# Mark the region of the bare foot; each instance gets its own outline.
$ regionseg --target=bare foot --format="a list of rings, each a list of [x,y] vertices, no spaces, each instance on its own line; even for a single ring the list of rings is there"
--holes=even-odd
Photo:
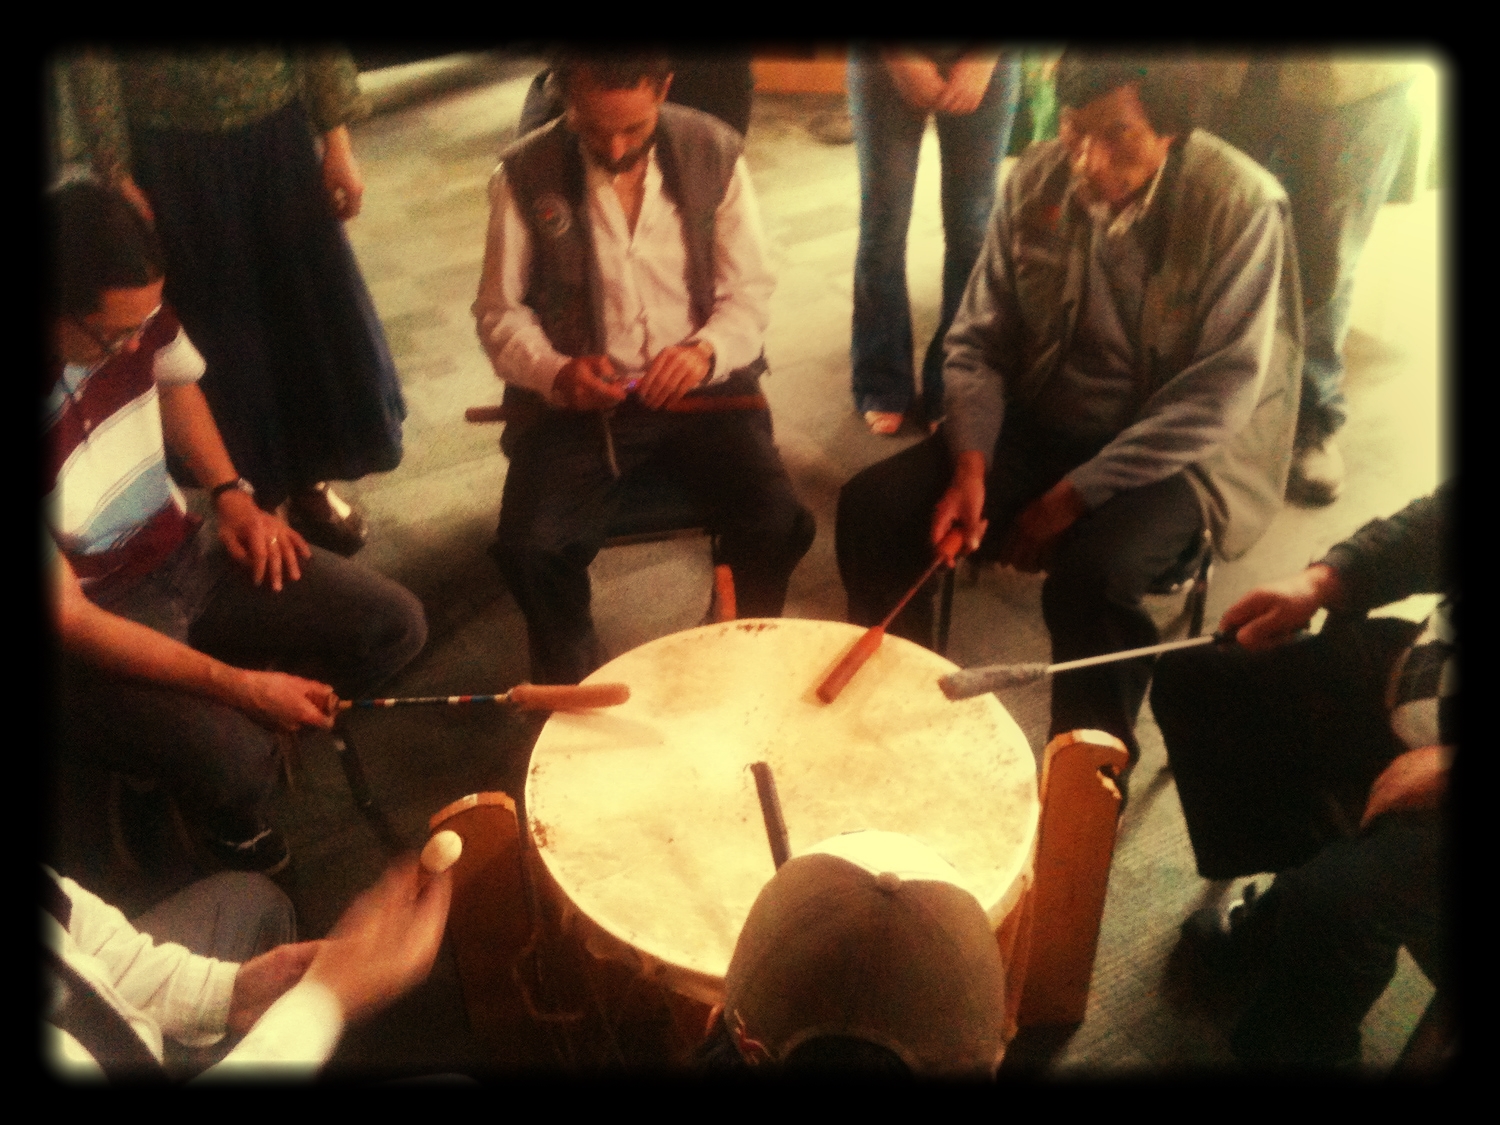
[[[867,411],[862,415],[871,433],[878,436],[891,436],[897,433],[901,427],[904,417],[901,413],[889,412]]]

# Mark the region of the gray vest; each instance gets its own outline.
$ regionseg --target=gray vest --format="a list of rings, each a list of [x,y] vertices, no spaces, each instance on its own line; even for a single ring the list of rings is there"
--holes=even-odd
[[[592,290],[593,245],[589,225],[584,159],[577,139],[559,118],[521,139],[502,155],[508,181],[532,240],[532,271],[524,302],[534,311],[552,346],[566,356],[596,355],[603,351],[602,304]],[[716,215],[730,182],[744,142],[735,131],[709,115],[667,102],[660,107],[655,146],[665,193],[674,201],[682,218],[687,262],[687,286],[695,329],[706,323],[714,307],[714,248]],[[548,406],[540,395],[509,384],[505,393],[509,434]],[[766,368],[763,356],[731,373],[727,381],[699,393],[748,393]]]
[[[1151,250],[1151,271],[1144,291],[1137,376],[1139,405],[1191,362],[1199,326],[1195,313],[1203,279],[1243,229],[1250,213],[1271,201],[1281,205],[1287,231],[1274,344],[1255,409],[1245,426],[1220,448],[1186,470],[1220,554],[1231,560],[1255,544],[1281,506],[1289,470],[1300,396],[1303,333],[1300,282],[1286,194],[1271,175],[1238,150],[1202,131],[1194,131],[1184,145],[1174,147],[1143,233]],[[1005,188],[1012,200],[1011,252],[1016,295],[1027,330],[1019,376],[1007,397],[1022,405],[1034,398],[1072,344],[1083,301],[1090,223],[1081,207],[1064,203],[1071,170],[1060,141],[1036,146],[1023,157]]]

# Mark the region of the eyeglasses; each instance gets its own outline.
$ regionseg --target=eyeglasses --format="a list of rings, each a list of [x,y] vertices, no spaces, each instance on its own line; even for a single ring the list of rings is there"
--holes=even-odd
[[[71,317],[74,324],[89,337],[105,353],[104,359],[111,359],[142,336],[162,310],[162,306],[158,305],[139,325],[116,334],[113,338],[103,336],[85,320],[78,317]]]

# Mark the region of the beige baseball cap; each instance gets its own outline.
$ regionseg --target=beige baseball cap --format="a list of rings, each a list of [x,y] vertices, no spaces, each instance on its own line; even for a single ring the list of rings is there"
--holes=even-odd
[[[1004,1053],[1004,971],[993,927],[980,904],[950,864],[924,843],[892,832],[865,831],[838,835],[786,863],[760,892],[742,929],[726,977],[725,1024],[748,1062],[782,1062],[805,1045],[825,1037],[861,1040],[892,1051],[917,1075],[992,1076]]]

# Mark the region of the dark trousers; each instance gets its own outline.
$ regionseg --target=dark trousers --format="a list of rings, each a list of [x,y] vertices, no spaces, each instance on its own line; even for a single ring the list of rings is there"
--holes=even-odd
[[[522,434],[513,436],[494,555],[527,622],[532,678],[537,683],[577,683],[601,663],[592,617],[588,568],[602,546],[621,499],[622,481],[648,464],[690,489],[709,515],[708,529],[717,539],[716,562],[730,565],[735,580],[738,612],[741,617],[771,617],[781,614],[791,573],[810,546],[816,530],[812,515],[799,501],[775,448],[769,412],[682,414],[651,411],[632,402],[616,409],[608,420],[599,413],[550,411]],[[613,473],[606,450],[604,426],[610,426],[618,478]]]
[[[1403,621],[1334,619],[1317,635],[1265,653],[1204,649],[1166,655],[1159,662],[1151,699],[1167,748],[1199,870],[1206,878],[1227,878],[1267,871],[1279,873],[1263,904],[1271,920],[1265,974],[1231,1041],[1235,1052],[1248,1062],[1323,1065],[1358,1059],[1360,1022],[1394,976],[1397,952],[1404,943],[1434,984],[1443,985],[1447,965],[1443,950],[1445,818],[1440,812],[1407,812],[1382,815],[1362,832],[1358,826],[1373,780],[1403,748],[1390,732],[1383,697],[1392,662],[1417,630]]]
[[[1059,540],[1043,585],[1043,611],[1057,662],[1156,643],[1159,632],[1140,602],[1148,588],[1202,538],[1203,522],[1196,495],[1181,473],[1152,485],[1120,493],[1079,519]],[[857,625],[874,625],[885,616],[933,559],[930,530],[933,509],[952,479],[952,459],[941,433],[861,472],[843,487],[839,501],[836,546],[841,574],[849,599],[849,620]],[[1006,426],[988,478],[985,513],[990,525],[978,557],[992,556],[1019,511],[1098,450],[1098,446],[1047,435],[1022,425]],[[1152,674],[1150,658],[1070,672],[1053,678],[1052,734],[1086,727],[1117,735],[1137,758],[1134,724]],[[930,595],[916,597],[893,623],[890,632],[932,647],[933,599]]]
[[[299,581],[286,581],[281,592],[253,585],[247,572],[228,557],[208,524],[161,567],[105,608],[241,668],[275,668],[330,683],[343,699],[367,694],[411,660],[426,642],[426,620],[420,602],[403,587],[366,567],[315,547]],[[59,732],[64,752],[103,767],[162,781],[177,799],[185,815],[219,838],[236,843],[257,833],[275,776],[275,735],[246,714],[217,700],[104,672],[64,654],[58,673]]]

